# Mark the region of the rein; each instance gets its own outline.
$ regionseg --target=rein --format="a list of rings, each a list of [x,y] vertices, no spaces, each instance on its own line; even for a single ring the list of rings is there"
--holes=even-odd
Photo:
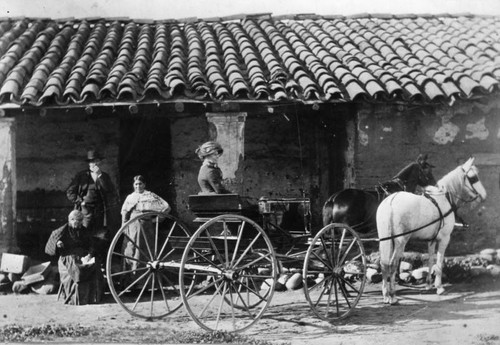
[[[378,239],[378,242],[392,239],[412,233],[420,230],[426,227],[443,220],[447,216],[452,213],[456,211],[458,207],[453,201],[450,194],[446,192],[446,198],[450,204],[450,210],[443,215],[436,202],[430,195],[424,193],[425,196],[434,203],[434,205],[439,209],[440,217],[434,220],[427,224],[415,229],[399,234]],[[464,173],[464,180],[467,179],[471,185],[471,188],[466,185],[464,186],[468,188],[476,195],[468,200],[463,199],[458,197],[454,195],[457,199],[465,203],[474,202],[479,196],[479,194],[473,185],[479,181],[477,175],[472,176],[468,176],[466,171],[462,168],[462,170]],[[428,241],[434,241],[438,235],[441,228],[440,226],[434,238]]]
[[[455,208],[450,204],[451,208],[443,215],[437,204],[434,199],[427,194],[424,194],[427,198],[431,200],[438,208],[440,215],[438,218],[430,222],[429,223],[415,229],[404,232],[400,234],[395,235],[382,238],[378,239],[379,242],[387,240],[389,240],[409,234],[420,230],[438,222],[444,221],[443,220],[443,219],[453,212]],[[432,240],[429,241],[433,241],[437,236],[441,227],[442,226],[440,226],[436,234]],[[447,200],[450,202],[448,198],[447,196]]]

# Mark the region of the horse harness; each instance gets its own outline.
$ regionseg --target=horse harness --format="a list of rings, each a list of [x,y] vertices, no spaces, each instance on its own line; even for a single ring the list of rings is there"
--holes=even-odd
[[[453,203],[449,193],[446,193],[446,198],[450,204],[450,208],[444,215],[436,201],[429,193],[422,194],[428,199],[435,205],[438,210],[439,214],[438,218],[424,225],[412,230],[404,232],[403,233],[378,239],[378,242],[392,239],[412,233],[418,231],[431,225],[438,222],[440,223],[438,229],[438,230],[433,238],[428,241],[431,242],[435,240],[443,226],[444,218],[453,212],[457,211],[457,206]]]

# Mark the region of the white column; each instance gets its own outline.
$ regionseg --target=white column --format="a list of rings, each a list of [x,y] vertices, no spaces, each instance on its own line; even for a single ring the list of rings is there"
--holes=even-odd
[[[224,151],[223,155],[219,160],[219,166],[221,169],[225,180],[230,180],[233,184],[236,177],[236,172],[238,168],[240,160],[243,160],[244,156],[244,132],[245,122],[247,114],[239,112],[237,113],[206,113],[207,119],[215,128],[217,134],[212,139],[220,143]]]

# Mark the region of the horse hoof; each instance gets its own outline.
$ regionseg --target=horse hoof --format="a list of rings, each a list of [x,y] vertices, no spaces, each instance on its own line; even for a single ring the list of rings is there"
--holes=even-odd
[[[396,298],[392,298],[390,301],[390,305],[394,305],[398,304],[398,299]]]
[[[439,295],[443,294],[445,291],[446,290],[442,287],[438,287],[440,288],[437,288],[437,292],[435,292]]]
[[[432,289],[434,287],[431,285],[426,285],[425,288],[426,291],[428,291]]]

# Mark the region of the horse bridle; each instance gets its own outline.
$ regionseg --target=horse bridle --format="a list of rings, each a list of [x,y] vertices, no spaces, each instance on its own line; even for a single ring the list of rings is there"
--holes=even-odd
[[[459,200],[465,203],[469,203],[475,201],[480,195],[479,193],[474,186],[475,183],[479,182],[479,178],[475,172],[473,176],[469,176],[468,173],[471,169],[470,167],[466,172],[462,167],[462,170],[464,174],[464,183],[466,179],[470,183],[470,187],[465,184],[465,187],[471,190],[474,195],[475,196],[468,200],[460,198],[461,197],[455,196],[458,200]]]
[[[390,236],[378,239],[378,241],[392,240],[397,237],[403,236],[420,230],[435,223],[440,222],[447,216],[452,213],[456,211],[457,207],[452,201],[449,195],[446,196],[449,203],[451,207],[445,214],[442,213],[439,207],[436,202],[431,196],[424,193],[427,198],[432,201],[437,208],[440,214],[440,217],[418,228],[395,235]],[[474,184],[478,182],[479,178],[475,172],[473,176],[468,176],[468,171],[465,171],[462,167],[462,171],[464,172],[464,182],[466,178],[470,182],[471,187],[465,186],[469,188],[476,196],[469,200],[465,200],[460,198],[456,196],[457,199],[466,203],[475,201],[479,196],[479,192],[475,189]],[[436,234],[431,241],[435,240],[441,229],[441,225],[440,225]]]

